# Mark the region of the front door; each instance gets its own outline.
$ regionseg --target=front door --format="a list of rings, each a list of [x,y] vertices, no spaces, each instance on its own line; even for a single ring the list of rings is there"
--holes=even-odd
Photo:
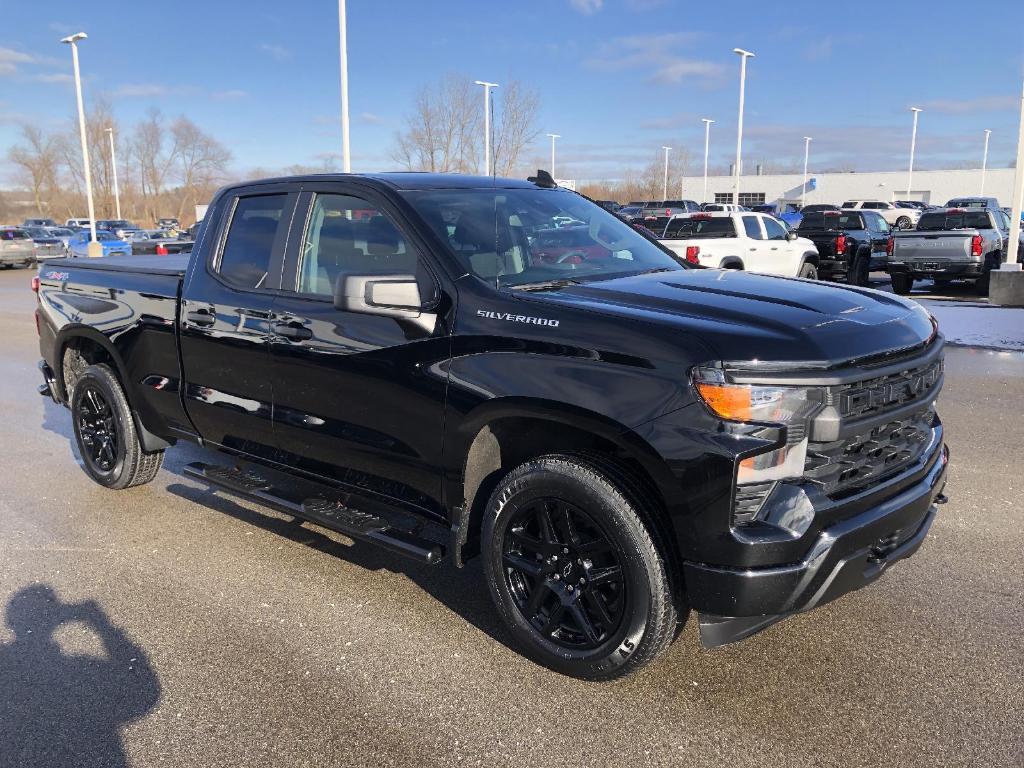
[[[449,327],[451,300],[423,256],[424,247],[414,234],[399,226],[397,214],[374,191],[352,184],[325,182],[322,186],[304,187],[286,261],[285,282],[287,289],[275,301],[271,343],[275,436],[283,461],[306,472],[441,514],[441,457],[447,360],[450,352]],[[350,309],[344,298],[348,286],[364,284],[373,277],[416,280],[425,310],[421,317],[413,319]]]
[[[764,216],[762,220],[766,235],[766,242],[762,244],[762,255],[760,271],[778,275],[795,276],[798,260],[793,258],[793,252],[796,247],[796,243],[787,239],[787,231],[784,226],[771,216]]]
[[[184,290],[180,323],[182,360],[184,369],[183,393],[189,418],[200,435],[206,440],[229,449],[271,459],[274,451],[269,345],[271,309],[280,280],[284,246],[298,193],[284,184],[239,190],[220,202],[213,215],[198,254],[209,254],[205,260],[193,263]]]

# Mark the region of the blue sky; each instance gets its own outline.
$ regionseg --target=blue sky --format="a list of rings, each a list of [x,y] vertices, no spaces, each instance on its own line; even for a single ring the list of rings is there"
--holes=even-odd
[[[800,164],[805,134],[813,136],[811,167],[892,170],[906,166],[913,104],[924,107],[919,129],[918,168],[980,164],[984,128],[991,128],[990,167],[1006,166],[1013,154],[1024,56],[1024,2],[992,0],[979,7],[956,3],[694,2],[690,0],[348,0],[350,95],[354,170],[392,169],[391,146],[418,87],[453,72],[501,83],[516,78],[540,91],[542,132],[560,133],[558,177],[586,179],[616,178],[649,162],[663,143],[689,151],[691,172],[699,173],[703,146],[702,116],[712,117],[712,165],[726,165],[735,151],[738,69],[734,46],[755,51],[748,70],[744,163]],[[83,2],[7,0],[0,43],[0,159],[16,138],[19,122],[65,126],[74,114],[69,50],[57,42],[62,35],[84,29],[90,36],[80,47],[87,99],[108,94],[120,119],[129,125],[155,105],[170,117],[184,113],[231,148],[237,172],[317,163],[340,147],[338,124],[337,6],[333,0],[262,1]],[[549,141],[542,135],[529,156],[546,159]],[[0,160],[0,183],[11,170]]]

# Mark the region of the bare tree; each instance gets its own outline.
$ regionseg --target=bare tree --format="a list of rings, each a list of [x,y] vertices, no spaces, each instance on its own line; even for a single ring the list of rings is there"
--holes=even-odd
[[[495,174],[509,177],[519,170],[520,159],[525,148],[534,142],[540,133],[537,120],[540,107],[540,98],[537,91],[527,88],[517,81],[511,81],[501,92],[499,119],[494,129],[495,133],[493,152]]]
[[[49,213],[50,198],[57,187],[57,178],[60,155],[58,145],[53,136],[46,135],[39,127],[26,124],[20,127],[24,143],[11,147],[8,152],[8,160],[18,168],[23,181],[31,192],[34,206],[38,215],[43,216]]]
[[[175,150],[175,165],[183,194],[179,197],[178,218],[183,218],[188,204],[194,205],[199,202],[201,196],[205,199],[219,181],[225,178],[231,157],[230,151],[214,138],[201,130],[194,122],[183,116],[178,118],[170,128]]]
[[[478,100],[474,99],[473,87],[469,79],[458,75],[449,74],[435,85],[422,87],[417,93],[406,129],[397,134],[393,158],[407,169],[440,172],[471,172],[477,164],[481,118]]]

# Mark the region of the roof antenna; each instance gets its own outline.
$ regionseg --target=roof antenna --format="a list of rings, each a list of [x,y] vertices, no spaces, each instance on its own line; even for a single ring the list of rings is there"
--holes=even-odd
[[[533,183],[537,186],[543,188],[557,188],[557,185],[550,173],[542,169],[539,168],[535,176],[528,177],[527,181]]]

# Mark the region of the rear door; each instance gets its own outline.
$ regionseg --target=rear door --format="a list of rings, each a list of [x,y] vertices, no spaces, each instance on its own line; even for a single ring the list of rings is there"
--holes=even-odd
[[[280,285],[284,250],[299,188],[291,184],[261,185],[235,190],[220,202],[204,238],[208,240],[192,264],[184,290],[180,321],[181,351],[184,374],[184,398],[191,421],[202,437],[227,449],[273,459],[272,390],[269,347],[271,310]]]
[[[886,262],[888,241],[890,234],[890,225],[882,215],[873,211],[863,211],[863,216],[870,239],[871,263],[871,269],[884,269]]]
[[[289,465],[312,474],[440,514],[443,421],[446,380],[444,365],[450,354],[450,314],[454,292],[445,288],[425,256],[427,247],[387,199],[374,190],[354,183],[325,182],[304,186],[287,256],[284,290],[277,299],[271,324],[271,368],[274,385],[274,426],[281,459]],[[390,280],[415,280],[425,310],[418,319],[389,316],[346,308],[350,303],[334,297],[353,293],[347,286]]]

